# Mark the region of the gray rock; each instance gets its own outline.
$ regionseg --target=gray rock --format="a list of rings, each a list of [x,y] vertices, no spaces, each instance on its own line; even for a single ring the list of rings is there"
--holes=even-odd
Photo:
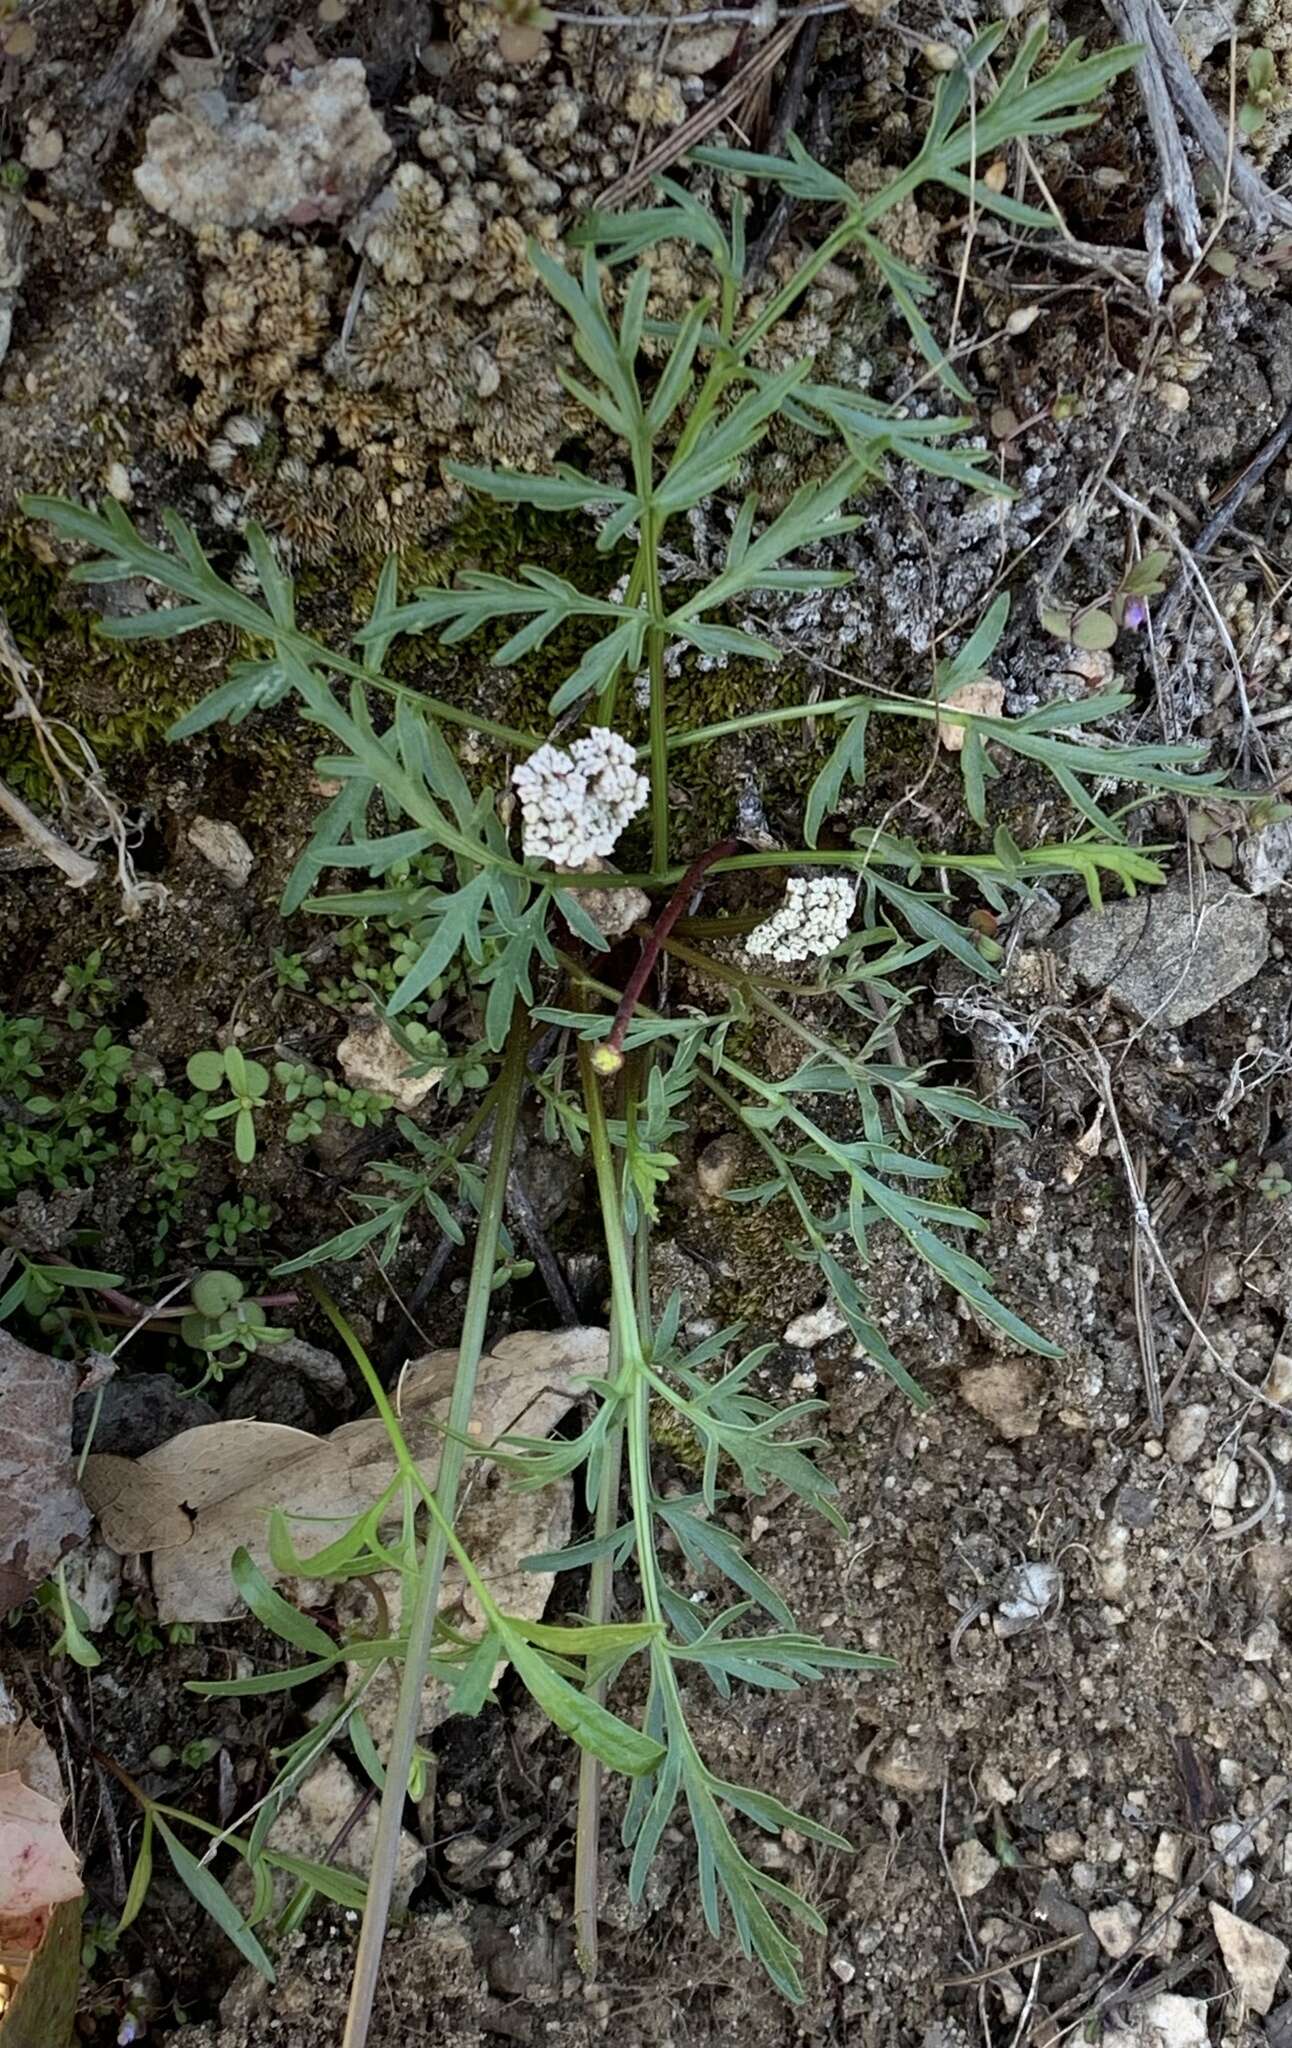
[[[1255,896],[1269,895],[1286,882],[1292,869],[1292,821],[1279,821],[1242,840],[1239,847],[1239,864],[1244,881]]]
[[[93,1439],[94,1453],[138,1457],[193,1427],[218,1421],[217,1412],[203,1397],[185,1395],[166,1372],[115,1377],[103,1386],[101,1407]],[[74,1408],[73,1448],[78,1451],[83,1448],[94,1407],[94,1393],[78,1395]]]
[[[353,1406],[353,1395],[343,1367],[333,1354],[294,1336],[255,1355],[230,1382],[225,1407],[226,1419],[252,1418],[313,1431],[329,1427]]]
[[[1257,974],[1269,955],[1268,918],[1264,906],[1222,876],[1208,870],[1193,893],[1187,881],[1174,881],[1165,888],[1079,914],[1050,943],[1065,954],[1079,980],[1090,986],[1107,987],[1118,1005],[1142,1019],[1173,1030],[1206,1012]]]

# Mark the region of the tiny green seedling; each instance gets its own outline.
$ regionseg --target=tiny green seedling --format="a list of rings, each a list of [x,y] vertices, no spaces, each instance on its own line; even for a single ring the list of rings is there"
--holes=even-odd
[[[1279,82],[1277,63],[1274,55],[1268,48],[1261,46],[1252,51],[1248,59],[1246,75],[1246,92],[1238,112],[1238,123],[1243,136],[1254,137],[1264,126],[1275,101]]]
[[[255,1351],[288,1340],[291,1330],[269,1326],[264,1309],[256,1300],[247,1297],[245,1287],[237,1275],[220,1269],[198,1275],[191,1288],[192,1307],[179,1323],[182,1341],[207,1357],[206,1373],[194,1393],[210,1382],[221,1380],[225,1372],[241,1368]]]
[[[203,1050],[190,1056],[186,1065],[187,1076],[194,1087],[211,1096],[227,1089],[232,1099],[205,1107],[204,1115],[210,1124],[234,1117],[234,1149],[237,1160],[246,1166],[254,1159],[256,1148],[255,1113],[265,1107],[270,1078],[268,1070],[256,1060],[247,1058],[237,1047],[230,1046],[220,1050]]]
[[[1088,652],[1110,651],[1123,627],[1138,629],[1147,621],[1146,600],[1166,589],[1162,579],[1172,557],[1164,550],[1151,550],[1130,566],[1111,591],[1079,608],[1043,608],[1039,618],[1045,630]]]

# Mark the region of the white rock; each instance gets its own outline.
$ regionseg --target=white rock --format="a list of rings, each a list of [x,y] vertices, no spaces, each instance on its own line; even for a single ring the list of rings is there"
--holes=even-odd
[[[236,891],[244,888],[254,868],[254,854],[240,831],[227,821],[199,815],[191,820],[186,835],[189,843]]]
[[[1077,1830],[1072,1828],[1062,1828],[1050,1832],[1043,1838],[1046,1857],[1056,1864],[1070,1864],[1082,1859],[1085,1846],[1084,1836]]]
[[[302,227],[315,222],[339,222],[355,211],[390,149],[390,141],[370,102],[364,65],[352,57],[293,72],[285,82],[267,73],[255,101],[234,105],[218,90],[190,93],[175,110],[157,116],[148,126],[145,159],[135,171],[135,186],[150,206],[190,229],[263,227],[283,222]]]
[[[841,1953],[831,1959],[830,1968],[837,1980],[843,1984],[850,1984],[856,1976],[856,1967],[847,1956]]]
[[[1237,1459],[1222,1451],[1214,1461],[1204,1468],[1195,1481],[1196,1490],[1202,1500],[1212,1509],[1232,1510],[1236,1502],[1239,1472]]]
[[[1051,1562],[1027,1561],[1010,1572],[998,1607],[994,1624],[996,1634],[1003,1638],[1023,1632],[1038,1625],[1062,1590],[1062,1575]]]
[[[846,1321],[831,1298],[820,1306],[793,1319],[783,1332],[785,1344],[797,1349],[812,1349],[840,1334],[848,1327]]]
[[[640,889],[630,886],[610,889],[573,888],[569,893],[603,937],[613,941],[623,938],[637,924],[650,918],[651,904],[649,897]],[[615,872],[613,863],[594,855],[571,873]]]
[[[1211,1411],[1208,1405],[1194,1402],[1182,1408],[1172,1425],[1166,1441],[1167,1454],[1178,1464],[1188,1464],[1202,1447]]]
[[[65,1581],[69,1595],[84,1609],[92,1635],[106,1627],[112,1618],[122,1590],[122,1564],[120,1556],[103,1543],[96,1542],[68,1555],[64,1562]]]
[[[1170,1993],[1159,1993],[1139,2005],[1124,2009],[1130,2025],[1106,2030],[1103,2036],[1104,2048],[1208,2048],[1207,2002]]]
[[[294,1800],[287,1803],[269,1835],[270,1847],[319,1862],[328,1858],[335,1839],[350,1818],[364,1790],[339,1759],[329,1754],[301,1787]],[[411,1895],[426,1873],[427,1849],[406,1830],[401,1831],[392,1901],[396,1912],[405,1912]],[[370,1868],[377,1823],[377,1806],[371,1803],[351,1830],[333,1859],[340,1868],[365,1877]]]
[[[996,1765],[988,1764],[980,1770],[978,1782],[982,1796],[1002,1807],[1011,1804],[1018,1796],[1018,1789]]]
[[[1179,1837],[1164,1830],[1159,1836],[1153,1857],[1153,1870],[1155,1875],[1174,1885],[1178,1884],[1183,1866],[1183,1847]]]
[[[1240,1821],[1228,1821],[1215,1825],[1211,1830],[1211,1840],[1213,1846],[1231,1868],[1236,1868],[1251,1856],[1254,1846],[1252,1830],[1247,1823]]]
[[[1266,1379],[1261,1390],[1269,1400],[1285,1405],[1292,1405],[1292,1354],[1280,1352],[1273,1359]]]
[[[878,1782],[901,1794],[912,1795],[931,1791],[942,1783],[945,1770],[945,1751],[936,1739],[921,1740],[899,1733],[870,1769]]]
[[[1267,1931],[1239,1918],[1218,1903],[1211,1903],[1210,1910],[1213,1926],[1231,1984],[1247,2009],[1263,2015],[1269,2013],[1280,1976],[1290,1957],[1288,1944]]]
[[[1242,1654],[1245,1661],[1250,1663],[1271,1661],[1277,1654],[1280,1647],[1280,1632],[1272,1617],[1266,1617],[1252,1631],[1245,1642]]]
[[[739,1137],[729,1132],[716,1137],[704,1146],[696,1161],[696,1176],[700,1192],[709,1199],[720,1199],[735,1185],[740,1176],[743,1159],[743,1148]]]
[[[949,1859],[953,1885],[958,1896],[963,1899],[973,1897],[983,1891],[1000,1869],[1000,1862],[975,1838],[968,1838],[952,1851]]]
[[[418,1077],[407,1072],[413,1061],[396,1040],[387,1022],[371,1011],[357,1014],[350,1031],[337,1048],[337,1061],[348,1085],[390,1097],[396,1109],[410,1114],[438,1084],[444,1070],[433,1068]]]
[[[1022,1360],[1011,1360],[997,1364],[966,1370],[959,1375],[957,1386],[962,1399],[993,1426],[1004,1439],[1011,1441],[1036,1435],[1040,1428],[1043,1404],[1043,1382],[1037,1369]]]
[[[1142,1918],[1141,1912],[1127,1900],[1122,1900],[1109,1907],[1094,1910],[1089,1914],[1090,1927],[1106,1954],[1116,1960],[1128,1955],[1135,1944]]]

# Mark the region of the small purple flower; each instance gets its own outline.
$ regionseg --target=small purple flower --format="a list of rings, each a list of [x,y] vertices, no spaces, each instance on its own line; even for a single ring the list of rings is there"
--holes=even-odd
[[[1146,624],[1149,616],[1147,604],[1143,598],[1135,596],[1127,600],[1123,614],[1122,624],[1125,629],[1138,630]]]

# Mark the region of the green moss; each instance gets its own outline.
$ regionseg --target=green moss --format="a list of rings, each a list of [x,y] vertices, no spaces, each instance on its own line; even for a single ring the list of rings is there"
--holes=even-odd
[[[973,1209],[981,1172],[990,1166],[992,1147],[986,1127],[966,1122],[956,1127],[943,1144],[933,1149],[929,1155],[932,1162],[946,1169],[946,1178],[932,1186],[931,1198],[942,1203]]]
[[[18,529],[0,537],[0,602],[22,655],[38,670],[40,703],[49,720],[63,720],[87,741],[105,770],[123,758],[145,756],[161,743],[170,724],[218,680],[222,666],[208,635],[163,643],[114,643],[93,634],[94,612],[76,603],[62,567],[39,559]],[[31,726],[16,720],[0,725],[0,769],[15,786],[38,798],[48,795],[48,781]]]
[[[702,1472],[705,1461],[704,1451],[694,1430],[666,1401],[654,1400],[650,1404],[649,1433],[652,1444],[668,1453],[685,1469],[692,1472]]]

